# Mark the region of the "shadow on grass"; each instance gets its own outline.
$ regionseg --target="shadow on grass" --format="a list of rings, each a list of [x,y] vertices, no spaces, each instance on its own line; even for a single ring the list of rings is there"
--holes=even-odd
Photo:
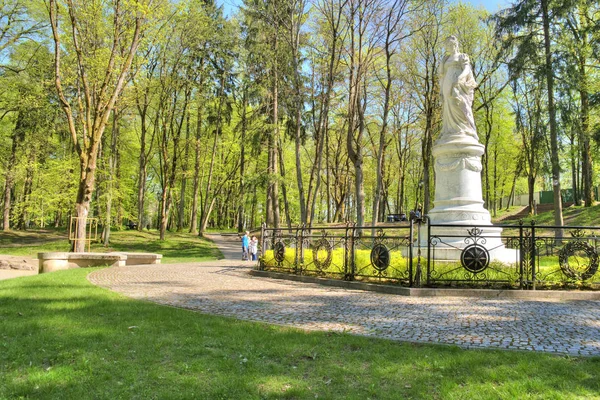
[[[115,251],[153,253],[163,254],[163,262],[191,262],[201,260],[222,258],[221,254],[212,242],[188,233],[167,233],[165,240],[161,241],[157,231],[144,231],[127,230],[112,232],[110,236],[110,246],[105,246],[100,242],[91,243],[91,252],[108,252]],[[70,245],[65,234],[52,231],[40,231],[22,232],[0,233],[0,253],[36,257],[38,252],[57,251],[70,251]]]
[[[163,255],[163,263],[176,262],[192,262],[198,260],[210,258],[221,258],[221,254],[212,242],[187,233],[169,233],[165,239],[161,241],[157,232],[122,231],[113,233],[110,246],[107,248],[99,244],[93,245],[93,251],[112,251],[135,252],[158,253]]]
[[[89,270],[79,269],[0,282],[0,380],[0,398],[203,398],[207,399],[226,398],[306,398],[383,399],[414,398],[564,398],[597,396],[600,386],[597,379],[600,363],[598,359],[585,359],[526,353],[490,351],[468,351],[450,347],[405,344],[328,332],[308,333],[280,327],[210,316],[129,299],[91,285],[85,278]]]

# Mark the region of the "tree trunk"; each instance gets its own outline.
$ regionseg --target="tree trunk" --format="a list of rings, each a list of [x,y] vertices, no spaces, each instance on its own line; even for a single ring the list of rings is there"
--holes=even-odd
[[[309,182],[306,201],[307,224],[310,226],[314,218],[316,202],[316,194],[319,189],[321,166],[323,155],[323,150],[327,137],[329,129],[329,112],[332,92],[339,63],[338,41],[340,40],[340,24],[342,20],[344,6],[340,6],[335,10],[333,6],[327,9],[327,20],[330,25],[331,31],[331,45],[329,52],[328,68],[324,85],[325,89],[322,97],[321,112],[319,116],[315,131],[315,153],[314,162]]]
[[[75,207],[75,215],[77,219],[75,226],[73,249],[74,252],[85,252],[88,237],[86,229],[87,225],[91,199],[94,190],[95,180],[95,174],[97,163],[97,149],[100,144],[96,143],[90,154],[82,153],[80,157],[80,175]]]
[[[282,146],[278,146],[279,152],[280,172],[282,180],[282,185],[281,185],[284,204],[284,210],[288,227],[291,231],[292,224],[289,207],[286,184],[285,185],[286,180],[286,176],[285,169],[281,147]]]
[[[383,111],[382,124],[379,139],[379,146],[377,156],[376,185],[375,197],[373,202],[372,231],[372,235],[375,236],[375,228],[378,221],[378,217],[380,213],[380,203],[382,198],[383,184],[383,173],[384,153],[386,138],[387,123],[389,111],[391,86],[392,82],[391,71],[391,56],[389,40],[386,43],[386,68],[387,80],[385,88],[384,107]],[[388,30],[388,39],[390,33]]]
[[[146,115],[146,111],[140,109],[140,128],[141,132],[140,137],[140,150],[138,164],[138,180],[137,207],[138,231],[142,231],[146,222],[144,219],[145,199],[147,173],[146,164],[147,164],[146,157],[146,140],[147,134]]]
[[[591,207],[594,201],[593,182],[593,163],[591,151],[589,128],[589,96],[587,86],[587,78],[585,74],[585,64],[580,65],[580,74],[582,74],[582,90],[580,90],[581,112],[581,121],[582,153],[582,157],[583,195],[586,207]],[[583,64],[586,60],[582,60]]]
[[[294,70],[294,76],[295,104],[295,151],[296,173],[296,177],[298,189],[298,197],[300,208],[300,220],[301,224],[306,224],[307,220],[306,202],[305,197],[303,181],[301,155],[302,110],[304,109],[304,103],[302,95],[302,91],[298,58],[299,45],[298,41],[300,36],[298,31],[292,41],[293,45],[292,54],[292,58]]]
[[[33,180],[35,169],[34,165],[36,161],[37,155],[37,147],[31,151],[28,158],[28,162],[26,170],[26,175],[24,183],[23,192],[23,206],[19,217],[19,221],[18,225],[19,229],[26,230],[29,226],[29,218],[28,214],[29,206],[29,202],[30,196],[32,192],[33,186]]]
[[[185,210],[185,202],[186,194],[187,178],[188,160],[189,152],[190,132],[190,128],[189,124],[190,120],[190,116],[189,111],[186,116],[186,137],[183,163],[182,168],[182,174],[180,191],[178,223],[177,228],[178,231],[182,231],[184,226],[185,218],[184,220]]]
[[[104,231],[103,232],[103,243],[106,248],[109,244],[112,221],[111,215],[113,192],[113,178],[115,175],[118,139],[119,132],[118,121],[119,115],[116,106],[113,111],[112,132],[110,151],[108,162],[108,171],[109,177],[108,181],[106,210]],[[119,219],[117,221],[118,226],[122,223]]]
[[[550,25],[548,9],[549,0],[541,0],[543,23],[545,58],[546,65],[545,66],[547,85],[548,106],[550,129],[552,177],[554,200],[554,222],[555,226],[563,226],[562,202],[561,195],[560,172],[560,164],[558,142],[558,132],[556,120],[556,109],[554,101],[554,73],[552,69],[552,60],[550,32]],[[556,229],[555,235],[558,240],[563,237],[563,229]]]
[[[356,215],[357,217],[356,222],[358,226],[365,226],[365,200],[363,166],[363,161],[364,161],[361,141],[365,127],[365,119],[364,115],[365,111],[367,93],[366,88],[363,92],[365,96],[363,106],[357,103],[358,109],[358,131],[356,141],[356,147],[354,163],[355,169],[355,187]]]
[[[498,159],[498,151],[496,146],[494,146],[494,153],[493,151],[494,159],[494,169],[493,174],[494,180],[492,197],[493,211],[493,216],[496,217],[497,215],[497,204],[496,199],[498,179],[497,167]]]
[[[535,215],[535,201],[534,197],[535,183],[535,176],[530,173],[528,176],[528,204],[530,212],[530,215]]]
[[[244,211],[245,199],[244,188],[245,160],[245,146],[247,130],[247,118],[248,96],[248,89],[244,83],[242,102],[241,129],[240,158],[240,166],[239,189],[239,199],[237,228],[238,232],[244,232]]]
[[[279,228],[280,224],[279,188],[278,175],[278,164],[279,126],[278,112],[279,78],[278,62],[277,58],[278,48],[278,26],[276,26],[276,31],[274,41],[274,51],[275,57],[274,61],[273,82],[273,122],[274,126],[273,131],[273,140],[272,163],[272,196],[273,228]]]
[[[201,226],[199,235],[203,237],[208,224],[208,220],[215,201],[215,196],[213,196],[209,207],[209,203],[212,181],[215,161],[217,150],[217,145],[222,126],[222,113],[224,89],[225,82],[224,71],[221,79],[219,93],[219,102],[217,110],[217,116],[215,134],[213,142],[212,152],[204,198],[204,204],[202,208],[201,219]]]
[[[574,127],[571,127],[570,144],[571,171],[572,183],[573,200],[575,205],[580,205],[579,191],[580,189],[578,185],[577,178],[577,158],[578,150],[575,141],[575,136],[576,136]]]
[[[202,106],[199,100],[197,108],[197,120],[195,136],[195,161],[194,168],[193,191],[192,209],[191,214],[190,233],[194,234],[198,234],[198,221],[197,223],[200,186],[200,175],[201,153],[201,138],[202,116]]]
[[[6,168],[4,192],[3,221],[3,231],[10,231],[11,201],[13,192],[15,168],[16,164],[18,144],[22,137],[22,132],[25,116],[22,112],[18,112],[17,121],[12,136],[12,140],[11,151]]]

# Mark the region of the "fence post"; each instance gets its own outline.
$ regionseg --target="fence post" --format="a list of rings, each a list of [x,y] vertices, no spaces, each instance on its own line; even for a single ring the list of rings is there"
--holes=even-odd
[[[356,260],[355,253],[355,245],[356,227],[356,223],[352,224],[351,234],[350,245],[350,280],[354,280],[355,278],[356,269],[355,260]]]
[[[264,270],[264,265],[262,260],[261,259],[265,256],[266,250],[266,245],[265,234],[266,224],[263,222],[261,225],[261,253],[259,257],[259,270]]]
[[[532,290],[536,290],[536,262],[537,252],[536,243],[535,226],[535,222],[533,219],[531,222],[531,247],[530,262],[531,270],[532,286]]]
[[[431,262],[432,258],[431,251],[431,228],[430,221],[429,217],[425,217],[427,221],[427,271],[426,284],[429,286],[431,283]],[[420,255],[420,250],[419,253]]]
[[[409,287],[413,287],[414,282],[413,273],[413,248],[414,238],[413,221],[411,218],[410,220],[409,227],[410,225],[409,234],[409,246],[408,250],[409,276]]]
[[[276,230],[274,226],[272,229],[272,234],[271,247],[274,251],[274,247],[276,239]]]
[[[344,276],[344,280],[350,280],[349,267],[349,259],[348,261],[349,255],[350,240],[349,235],[349,227],[350,225],[348,221],[346,224],[344,240],[344,255],[343,260]]]
[[[523,222],[522,218],[519,222],[519,271],[520,289],[523,290],[525,285],[524,274],[525,250],[524,252],[525,240],[523,230]]]
[[[301,233],[300,252],[299,258],[300,266],[300,270],[302,274],[302,271],[304,263],[304,243],[305,231],[306,227],[304,223],[301,227]]]
[[[296,228],[295,233],[295,246],[294,267],[294,273],[298,275],[299,259],[299,248],[298,250],[299,238],[301,241],[301,233],[300,228]],[[299,234],[299,230],[300,232],[300,237]]]

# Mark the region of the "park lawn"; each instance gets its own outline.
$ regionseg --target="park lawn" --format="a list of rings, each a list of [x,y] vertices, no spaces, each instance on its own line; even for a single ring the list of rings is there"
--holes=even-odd
[[[188,233],[177,233],[167,232],[164,241],[159,240],[159,232],[154,230],[139,232],[135,230],[111,231],[110,244],[107,248],[100,242],[91,243],[91,252],[109,252],[113,251],[158,253],[163,255],[162,263],[193,262],[217,259],[223,257],[214,244],[210,241]],[[28,256],[36,259],[38,252],[69,251],[70,247],[66,233],[46,230],[42,231],[28,231],[0,232],[0,254]]]
[[[510,206],[507,211],[504,207],[496,211],[496,216],[492,216],[492,222],[495,224],[512,224],[516,222],[512,216],[519,213],[523,208],[523,206]],[[489,210],[492,215],[493,211]],[[518,224],[518,219],[516,221]]]
[[[563,213],[564,225],[571,226],[600,226],[600,202],[590,207],[574,206],[567,207],[563,209]],[[554,211],[549,211],[535,216],[535,222],[539,225],[554,225]]]
[[[349,399],[466,399],[527,398],[531,399],[568,398],[600,398],[600,359],[571,357],[528,352],[473,350],[463,350],[456,347],[410,344],[329,332],[307,332],[295,329],[207,315],[131,299],[92,285],[85,278],[91,269],[75,269],[0,282],[0,399],[26,398],[71,399],[93,398],[102,399],[164,399],[316,399],[330,398]]]
[[[563,209],[563,215],[564,225],[569,226],[600,226],[600,202],[590,207],[578,206],[572,205]],[[523,219],[526,225],[530,224],[532,219],[534,220],[536,225],[554,225],[554,211],[546,211],[535,216],[529,217]],[[518,224],[520,218],[512,218],[509,216],[505,216],[501,224]],[[515,213],[523,207],[513,208],[507,214]]]

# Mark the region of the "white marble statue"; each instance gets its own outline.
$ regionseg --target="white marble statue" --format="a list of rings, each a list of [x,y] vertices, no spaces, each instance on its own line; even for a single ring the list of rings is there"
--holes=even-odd
[[[446,53],[442,60],[440,68],[440,85],[442,101],[442,129],[440,139],[443,141],[447,140],[449,136],[462,135],[471,136],[478,141],[472,108],[474,90],[477,86],[472,71],[470,61],[468,55],[459,52],[459,42],[455,36],[449,36],[444,42]]]
[[[514,250],[506,249],[501,240],[502,228],[492,225],[489,212],[485,208],[482,196],[481,175],[482,168],[481,161],[485,148],[478,140],[472,109],[474,90],[477,86],[473,75],[469,57],[465,54],[459,52],[459,44],[455,36],[450,36],[445,41],[446,54],[443,58],[440,67],[440,83],[442,107],[442,132],[431,150],[435,161],[435,191],[434,208],[427,213],[431,224],[431,233],[436,239],[435,251],[431,254],[435,259],[453,260],[460,259],[463,249],[475,242],[472,238],[467,240],[473,227],[478,227],[480,236],[485,238],[476,242],[488,249],[491,259],[512,263],[519,258]]]

